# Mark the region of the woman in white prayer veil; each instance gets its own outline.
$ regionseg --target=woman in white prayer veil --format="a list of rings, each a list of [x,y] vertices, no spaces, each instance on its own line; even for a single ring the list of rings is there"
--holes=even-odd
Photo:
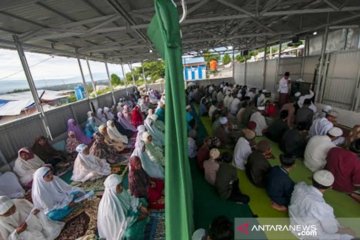
[[[164,154],[162,149],[154,144],[152,140],[152,135],[147,132],[144,132],[142,135],[142,140],[144,141],[145,145],[145,149],[151,161],[156,162],[162,165],[163,167],[165,164],[165,159]]]
[[[105,190],[99,205],[98,211],[97,224],[100,239],[113,240],[121,240],[125,238],[131,240],[137,240],[144,239],[144,232],[147,222],[148,212],[143,203],[137,198],[132,197],[121,185],[122,180],[120,176],[115,174],[109,175],[104,182]]]
[[[89,153],[89,149],[87,145],[81,144],[77,146],[76,150],[78,154],[75,160],[73,170],[73,174],[71,179],[72,181],[85,182],[89,180],[94,180],[100,178],[100,177],[109,175],[111,172],[111,166],[107,163],[105,159],[101,159]]]
[[[108,120],[110,121],[107,121],[107,132],[111,140],[118,142],[122,142],[124,144],[128,144],[128,140],[127,136],[123,135],[119,132],[115,126],[114,122],[112,120]]]
[[[153,140],[154,144],[160,147],[163,147],[165,144],[165,136],[164,132],[160,130],[161,126],[158,128],[157,123],[155,122],[159,122],[161,121],[157,121],[158,116],[156,114],[152,114],[145,119],[144,124],[148,132],[153,136]],[[164,124],[162,124],[164,130]]]
[[[135,144],[135,149],[140,142],[141,140],[142,142],[142,135],[144,131],[145,133],[146,129],[144,125],[139,125],[137,128],[137,134]]]
[[[40,167],[34,174],[34,178],[32,188],[32,198],[35,209],[36,208],[44,211],[48,218],[55,221],[61,221],[66,217],[73,211],[76,206],[75,199],[80,197],[85,194],[82,189],[75,187],[71,186],[58,177],[53,175],[51,170],[47,167]]]
[[[164,179],[165,177],[164,169],[161,165],[156,162],[151,161],[146,151],[145,147],[145,143],[141,140],[139,140],[139,141],[135,146],[135,148],[131,156],[138,156],[141,160],[142,167],[147,174],[152,178],[160,179]]]
[[[30,202],[25,199],[16,199],[12,200],[4,196],[0,196],[0,238],[8,240],[25,240],[29,239],[44,240],[52,240],[56,238],[60,233],[65,223],[50,220],[45,216],[43,212],[33,208],[33,206]]]
[[[95,121],[95,123],[97,127],[101,125],[102,123],[100,119],[96,116],[95,115],[92,111],[88,111],[87,113],[88,119],[93,118]]]
[[[98,108],[97,111],[97,117],[102,123],[106,123],[107,119],[105,114],[104,113],[102,108]]]
[[[25,191],[20,184],[18,179],[16,175],[12,172],[5,172],[4,174],[0,173],[0,196],[6,196],[10,198],[23,198],[25,194]]]
[[[39,157],[27,148],[21,148],[18,152],[18,157],[15,162],[14,168],[13,169],[14,171],[17,175],[18,176],[21,183],[25,188],[31,188],[33,177],[34,172],[45,164]]]

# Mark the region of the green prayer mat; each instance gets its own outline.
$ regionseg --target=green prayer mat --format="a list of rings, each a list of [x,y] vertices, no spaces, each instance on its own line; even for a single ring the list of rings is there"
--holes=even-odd
[[[267,195],[265,189],[259,188],[253,185],[248,179],[244,171],[238,170],[238,174],[240,183],[240,188],[243,193],[249,195],[250,199],[249,205],[253,213],[259,217],[267,218],[288,217],[288,212],[281,212],[277,211],[271,207],[271,200]],[[337,218],[360,218],[360,204],[358,203],[346,194],[331,189],[325,192],[324,197],[327,203],[334,208],[334,213]],[[311,183],[312,172],[306,168],[302,160],[297,158],[295,167],[290,172],[290,177],[296,182],[304,181],[309,184]],[[272,151],[276,159],[270,160],[271,166],[280,165],[279,156],[282,152],[279,148],[278,144],[269,140],[265,137],[257,137],[255,141],[259,141],[265,139],[271,143]],[[207,130],[207,131],[211,130],[211,122],[209,117],[201,117],[202,122]],[[358,226],[353,226],[347,222],[346,226],[350,227],[354,230],[358,229]],[[293,235],[289,235],[289,239],[296,239]],[[270,234],[268,237],[272,237]]]

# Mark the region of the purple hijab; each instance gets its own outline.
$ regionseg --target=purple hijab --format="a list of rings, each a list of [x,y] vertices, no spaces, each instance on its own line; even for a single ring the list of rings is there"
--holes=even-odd
[[[77,140],[82,143],[85,144],[89,145],[91,143],[91,139],[86,136],[82,131],[74,119],[69,119],[67,125],[68,123],[68,132],[71,131],[73,131],[75,134]]]
[[[137,130],[124,116],[122,112],[118,112],[117,117],[118,115],[118,121],[121,125],[123,127],[126,129],[127,129],[133,132],[136,132]]]

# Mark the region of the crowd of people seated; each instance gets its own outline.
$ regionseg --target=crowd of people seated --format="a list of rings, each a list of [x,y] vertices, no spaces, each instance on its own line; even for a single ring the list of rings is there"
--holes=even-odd
[[[285,83],[289,77],[286,73],[281,82],[279,107],[273,100],[269,91],[226,83],[203,87],[195,86],[186,88],[187,105],[184,118],[188,134],[188,154],[190,161],[195,161],[198,170],[204,174],[204,178],[214,189],[220,198],[240,204],[246,204],[252,201],[240,188],[238,171],[243,171],[254,186],[264,189],[271,200],[271,207],[278,211],[288,212],[291,222],[305,225],[308,218],[319,225],[323,239],[351,239],[355,236],[351,229],[340,226],[333,212],[333,208],[324,201],[323,193],[330,188],[347,193],[359,201],[358,190],[360,186],[360,127],[356,125],[345,139],[342,129],[336,124],[337,112],[327,106],[318,113],[313,102],[314,92],[299,93],[289,96]],[[77,208],[81,207],[80,202],[92,194],[69,184],[60,178],[64,168],[72,170],[72,181],[83,183],[103,178],[105,189],[98,208],[98,236],[103,239],[143,239],[145,227],[149,220],[149,209],[163,209],[165,204],[164,198],[165,140],[165,95],[153,90],[142,94],[138,92],[110,107],[98,108],[95,112],[89,111],[84,126],[69,118],[65,151],[57,151],[44,136],[38,137],[31,148],[20,148],[13,170],[0,176],[6,182],[10,182],[6,186],[0,185],[0,233],[3,239],[56,239],[64,226],[64,219]],[[223,216],[218,216],[207,230],[200,229],[194,233],[193,239],[233,239],[233,228],[231,222]],[[303,159],[305,166],[313,172],[312,185],[294,182],[289,175],[297,158]],[[199,126],[193,104],[199,104],[199,115],[211,118],[211,134],[204,139],[198,135]],[[129,168],[128,176],[129,190],[125,189],[123,176],[112,174],[112,166],[125,163]],[[272,167],[273,155],[270,141],[277,143],[283,152],[280,156],[280,165]],[[329,224],[337,228],[330,233],[323,223],[325,218]],[[26,191],[31,192],[32,203],[24,199]],[[131,152],[130,157],[124,159],[122,154]]]
[[[105,190],[102,196],[98,210],[98,236],[103,239],[143,239],[145,227],[149,220],[149,209],[164,209],[164,174],[165,160],[164,156],[165,106],[164,97],[154,90],[150,90],[142,95],[137,91],[125,99],[121,99],[116,106],[99,108],[95,112],[89,111],[87,120],[83,125],[72,119],[67,120],[67,136],[63,151],[56,150],[45,136],[40,136],[36,138],[32,147],[24,147],[20,149],[13,170],[0,175],[1,180],[0,189],[0,239],[53,239],[57,238],[65,225],[64,220],[76,209],[82,207],[80,201],[89,200],[93,197],[93,193],[71,185],[64,181],[61,176],[68,171],[72,171],[71,181],[83,183],[106,177],[104,184]],[[112,167],[119,164],[128,166],[128,175],[121,175],[112,174]],[[128,184],[129,190],[123,188],[123,176],[128,176]],[[25,199],[27,192],[31,197],[31,202]]]
[[[264,189],[271,200],[271,207],[277,211],[288,212],[291,223],[306,224],[314,221],[321,230],[321,239],[354,239],[354,232],[350,229],[340,226],[333,212],[333,208],[324,201],[323,194],[326,190],[332,188],[350,195],[356,201],[360,201],[360,125],[355,126],[348,137],[344,137],[343,129],[335,122],[339,114],[330,106],[326,106],[318,112],[313,100],[315,95],[311,90],[302,93],[297,91],[292,97],[289,93],[289,72],[280,81],[279,91],[280,98],[277,106],[271,93],[265,89],[257,89],[223,82],[219,85],[209,85],[205,87],[193,86],[187,88],[187,102],[199,104],[199,116],[210,118],[212,126],[209,136],[200,145],[192,146],[194,141],[189,141],[189,157],[194,159],[199,170],[204,173],[205,180],[216,189],[220,198],[227,199],[244,205],[252,200],[241,192],[236,170],[245,172],[248,179],[254,186]],[[309,170],[313,172],[312,185],[308,185],[304,182],[294,182],[289,175],[295,166],[296,159],[300,159]],[[272,167],[273,156],[270,141],[277,143],[283,153],[279,157],[280,165]],[[206,239],[208,232],[202,229],[194,233],[193,239]],[[193,149],[198,149],[195,157]],[[330,232],[330,226],[336,226]]]

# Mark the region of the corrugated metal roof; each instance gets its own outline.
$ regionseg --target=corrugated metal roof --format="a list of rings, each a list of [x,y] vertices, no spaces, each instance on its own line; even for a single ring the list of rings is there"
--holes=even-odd
[[[76,50],[81,58],[88,58],[101,61],[107,58],[109,62],[120,62],[137,61],[157,58],[157,54],[148,52],[152,47],[146,36],[146,29],[154,13],[153,0],[39,0],[0,0],[0,47],[9,48],[14,48],[12,34],[18,35],[26,50],[30,51],[55,54],[65,56],[76,56]],[[271,0],[247,0],[243,1],[233,0],[186,0],[188,15],[182,26],[183,44],[183,52],[204,50],[221,46],[232,46],[236,49],[245,49],[262,47],[265,42],[274,43],[280,39],[287,40],[296,35],[304,35],[315,30],[319,32],[324,29],[328,14],[330,14],[330,25],[357,24],[360,18],[360,1],[356,0],[341,1],[337,0],[318,1],[310,0],[289,0],[285,1]],[[177,4],[181,15],[180,1],[176,0]]]

